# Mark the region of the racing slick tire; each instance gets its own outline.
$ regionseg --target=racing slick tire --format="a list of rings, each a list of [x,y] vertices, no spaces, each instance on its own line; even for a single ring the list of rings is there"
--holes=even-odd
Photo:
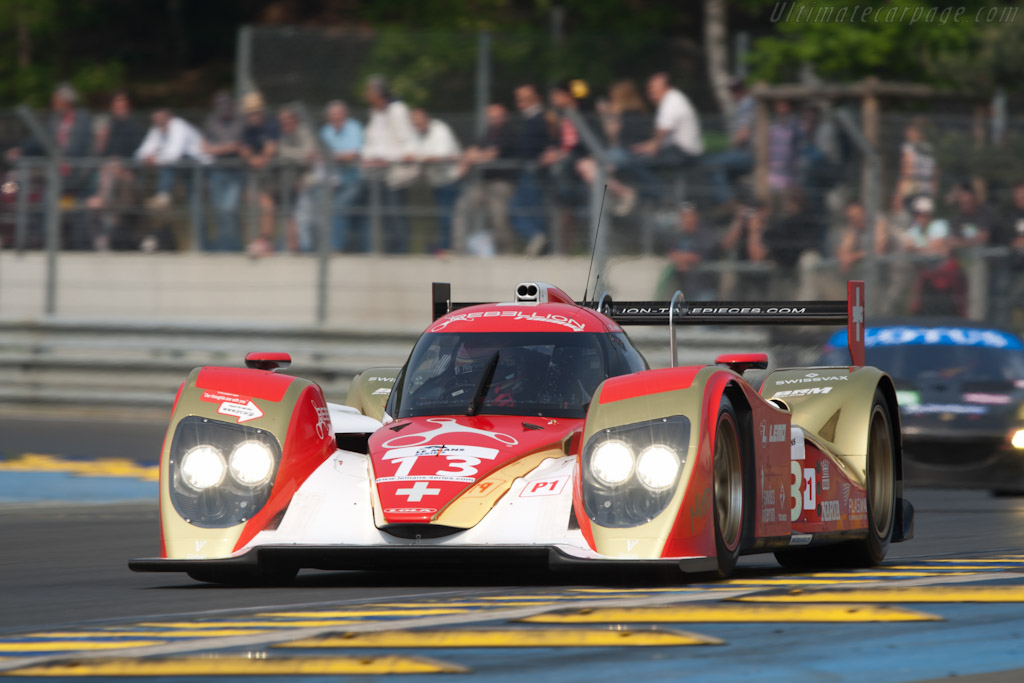
[[[298,567],[286,567],[270,568],[260,567],[255,569],[251,568],[226,570],[227,569],[198,569],[187,571],[188,576],[194,580],[200,582],[236,586],[284,586],[291,582],[298,573]]]
[[[743,529],[744,493],[743,461],[736,413],[729,399],[723,395],[717,417],[713,455],[713,491],[714,509],[713,514],[718,576],[727,577],[733,572],[739,556]]]
[[[799,569],[811,567],[869,567],[882,563],[891,540],[895,523],[896,491],[896,458],[895,437],[886,398],[880,390],[876,389],[869,422],[866,472],[867,534],[865,538],[833,545],[775,552],[776,559],[784,568]]]

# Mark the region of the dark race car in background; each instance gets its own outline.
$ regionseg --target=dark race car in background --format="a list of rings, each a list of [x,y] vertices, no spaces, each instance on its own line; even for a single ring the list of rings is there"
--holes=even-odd
[[[989,488],[998,493],[1024,493],[1024,344],[1019,337],[1005,330],[961,320],[903,319],[876,323],[866,331],[866,362],[891,374],[896,384],[905,452],[906,482],[910,485],[928,485]],[[846,349],[846,331],[833,335],[827,343],[823,363],[840,356]]]

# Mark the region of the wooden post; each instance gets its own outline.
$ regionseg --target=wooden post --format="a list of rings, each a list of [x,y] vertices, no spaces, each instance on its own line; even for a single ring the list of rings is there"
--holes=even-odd
[[[877,94],[878,79],[874,77],[864,79],[862,101],[861,124],[864,136],[877,155],[879,152],[879,100]],[[871,184],[872,163],[866,155],[861,160],[861,184],[862,200],[866,199],[863,194]],[[876,178],[875,182],[881,187],[881,178]]]

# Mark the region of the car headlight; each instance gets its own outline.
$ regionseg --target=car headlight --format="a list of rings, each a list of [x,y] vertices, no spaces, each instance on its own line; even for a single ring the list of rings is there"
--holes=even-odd
[[[182,478],[187,485],[198,492],[218,485],[223,482],[226,470],[225,460],[221,452],[216,448],[207,444],[201,444],[192,448],[185,453],[181,461],[181,470]]]
[[[627,480],[633,472],[634,458],[632,451],[626,444],[620,441],[605,441],[596,447],[590,460],[590,468],[595,477],[604,483],[613,486],[621,484]]]
[[[690,420],[684,416],[678,415],[604,429],[596,432],[587,440],[581,455],[581,471],[583,475],[583,504],[589,518],[597,524],[606,528],[625,528],[647,523],[666,509],[677,489],[690,441]]]
[[[1024,449],[1024,429],[1018,429],[1013,435],[1011,439],[1011,444],[1014,448],[1019,449]]]
[[[674,450],[664,445],[657,444],[649,447],[641,453],[637,461],[637,475],[642,484],[653,490],[662,490],[668,488],[675,482],[680,464]]]
[[[231,454],[229,461],[230,470],[233,477],[238,481],[249,486],[258,486],[266,482],[273,472],[274,464],[274,456],[268,447],[259,441],[245,441],[238,445]]]
[[[175,510],[186,523],[203,528],[225,528],[245,522],[260,511],[269,499],[282,457],[280,443],[272,433],[262,429],[195,416],[186,416],[177,423],[171,443],[166,472],[171,500]]]

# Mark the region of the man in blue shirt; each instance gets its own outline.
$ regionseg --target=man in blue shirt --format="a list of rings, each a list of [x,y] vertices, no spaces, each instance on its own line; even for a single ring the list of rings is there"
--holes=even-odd
[[[331,157],[329,168],[333,167],[336,171],[330,175],[329,181],[334,189],[331,245],[333,249],[363,252],[369,251],[369,237],[364,220],[353,220],[351,209],[359,198],[362,190],[362,180],[358,165],[364,140],[363,127],[358,121],[349,117],[346,104],[340,100],[333,100],[326,105],[325,112],[326,122],[320,132],[322,140]]]

